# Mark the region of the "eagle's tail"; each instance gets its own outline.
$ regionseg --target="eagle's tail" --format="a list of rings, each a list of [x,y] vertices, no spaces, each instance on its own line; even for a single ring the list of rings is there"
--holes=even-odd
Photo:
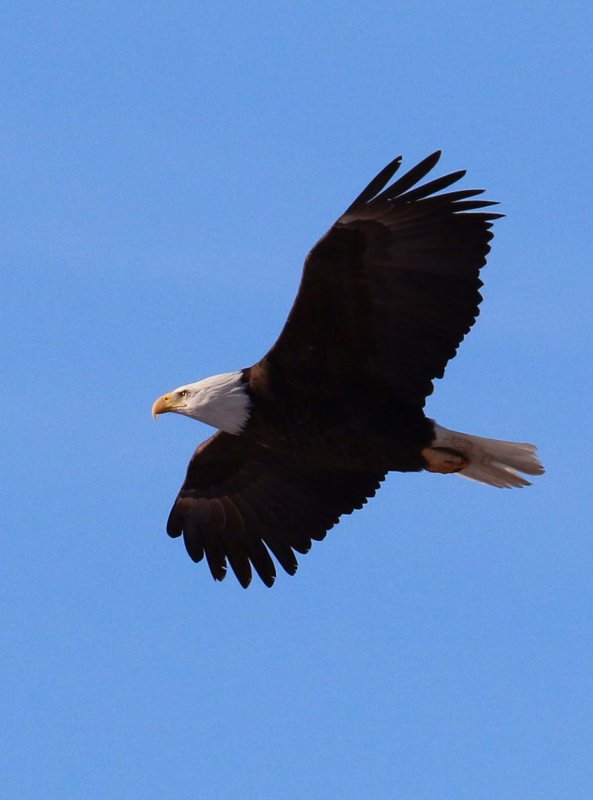
[[[522,473],[529,475],[541,475],[545,469],[536,456],[536,448],[533,444],[512,442],[486,438],[449,430],[435,423],[435,439],[432,446],[446,448],[459,453],[470,463],[456,474],[482,483],[502,488],[522,487],[530,485],[530,481],[523,477]]]

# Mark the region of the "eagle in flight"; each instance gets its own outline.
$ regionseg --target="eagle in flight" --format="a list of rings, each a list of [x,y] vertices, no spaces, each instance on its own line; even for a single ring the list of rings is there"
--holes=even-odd
[[[243,588],[251,583],[253,569],[267,586],[273,585],[277,573],[273,557],[289,575],[297,571],[296,553],[307,554],[314,540],[322,540],[342,515],[360,508],[373,496],[389,471],[453,473],[497,487],[522,487],[530,484],[524,476],[543,473],[534,445],[488,439],[447,429],[424,415],[425,400],[479,314],[481,271],[490,247],[494,202],[477,198],[484,190],[464,189],[444,192],[466,173],[459,171],[422,183],[441,157],[437,151],[392,183],[403,159],[395,158],[369,184],[307,255],[297,297],[280,336],[270,350],[253,366],[184,385],[156,399],[152,415],[174,412],[195,418],[219,430],[196,449],[168,520],[169,536],[182,537],[189,556],[197,563],[205,557],[214,579],[223,580],[229,564]]]

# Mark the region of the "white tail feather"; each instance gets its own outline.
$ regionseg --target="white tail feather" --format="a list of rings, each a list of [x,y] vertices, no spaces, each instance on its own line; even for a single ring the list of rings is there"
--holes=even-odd
[[[531,485],[521,474],[538,475],[544,473],[544,468],[536,456],[536,448],[533,444],[512,442],[486,438],[449,430],[435,423],[435,439],[431,446],[450,448],[460,453],[469,461],[469,465],[456,474],[482,483],[502,488],[521,487]]]

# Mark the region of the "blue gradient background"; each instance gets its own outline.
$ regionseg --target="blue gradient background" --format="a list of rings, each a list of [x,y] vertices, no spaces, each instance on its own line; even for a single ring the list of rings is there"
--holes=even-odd
[[[593,14],[590,3],[380,2],[225,3],[149,2],[20,2],[0,9],[1,314],[2,478],[0,794],[7,798],[201,798],[469,800],[587,800],[593,796],[591,460],[591,103]],[[256,583],[245,593],[233,579],[218,585],[164,533],[165,520],[193,448],[210,430],[173,415],[152,423],[152,399],[176,385],[256,361],[274,340],[293,301],[305,253],[377,170],[401,151],[408,165],[443,147],[442,171],[468,167],[466,186],[484,186],[508,216],[497,224],[481,318],[429,402],[429,413],[448,426],[494,437],[535,441],[549,472],[529,490],[504,492],[451,477],[394,474],[364,511],[347,518],[304,558],[296,578],[281,575],[272,591]]]

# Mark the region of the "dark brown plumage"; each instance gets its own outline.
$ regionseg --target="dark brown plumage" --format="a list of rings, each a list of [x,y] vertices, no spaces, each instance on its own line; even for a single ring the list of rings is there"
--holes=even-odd
[[[434,153],[385,189],[401,165],[401,157],[394,160],[372,181],[307,256],[299,293],[279,339],[259,363],[239,373],[249,411],[239,433],[219,432],[196,449],[166,528],[172,537],[182,536],[189,554],[195,562],[205,557],[214,578],[223,580],[229,564],[243,587],[249,585],[253,567],[265,584],[271,586],[277,573],[270,553],[290,575],[298,569],[295,553],[307,553],[313,540],[321,540],[342,515],[361,507],[375,492],[389,470],[407,471],[428,468],[427,453],[452,453],[459,469],[471,463],[464,450],[440,446],[434,423],[423,414],[424,401],[478,315],[480,272],[489,250],[491,221],[502,215],[482,210],[494,204],[477,198],[482,190],[443,191],[465,174],[459,171],[418,186],[437,162],[441,153]],[[184,409],[165,396],[156,411]]]
[[[342,515],[360,507],[375,493],[385,473],[307,464],[259,445],[248,437],[219,432],[201,445],[190,462],[186,479],[170,515],[167,530],[171,536],[183,535],[187,551],[194,561],[200,561],[205,555],[213,576],[220,581],[226,576],[226,558],[242,585],[247,586],[251,579],[251,564],[266,585],[273,585],[276,573],[269,550],[289,575],[297,571],[297,561],[293,551],[303,554],[308,552],[313,540],[321,540]]]

